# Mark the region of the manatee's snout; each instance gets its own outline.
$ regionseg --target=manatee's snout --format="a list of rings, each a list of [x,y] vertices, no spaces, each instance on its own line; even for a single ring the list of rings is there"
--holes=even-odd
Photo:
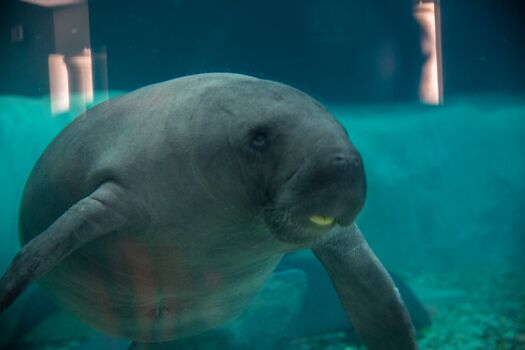
[[[319,152],[310,164],[305,165],[303,176],[294,184],[297,197],[302,199],[302,203],[291,210],[298,217],[303,216],[316,226],[328,226],[332,222],[344,226],[351,224],[364,204],[366,192],[366,184],[363,163],[360,154],[353,148],[344,149],[338,149]]]
[[[339,192],[334,194],[336,206],[340,207],[341,214],[336,217],[337,222],[343,226],[349,226],[354,220],[358,213],[363,207],[366,195],[366,181],[363,162],[361,156],[356,150],[345,156],[338,156],[334,158],[331,165],[335,172],[341,176],[340,182],[341,186]]]
[[[364,180],[364,173],[361,156],[357,151],[353,151],[347,152],[339,151],[327,156],[325,160],[321,159],[321,169],[318,174],[314,171],[315,176],[321,181],[321,185],[330,185],[324,182],[337,181],[341,181],[341,186],[360,186]]]
[[[358,153],[354,152],[349,155],[342,153],[337,154],[331,157],[329,161],[329,167],[337,171],[341,170],[344,171],[348,169],[355,171],[357,173],[362,173],[361,157]]]
[[[304,161],[288,180],[278,195],[268,220],[281,240],[299,243],[319,238],[320,234],[329,230],[336,225],[347,226],[353,222],[364,204],[366,193],[366,183],[363,162],[359,152],[347,140],[339,146],[327,145],[321,147],[318,143],[315,150]]]

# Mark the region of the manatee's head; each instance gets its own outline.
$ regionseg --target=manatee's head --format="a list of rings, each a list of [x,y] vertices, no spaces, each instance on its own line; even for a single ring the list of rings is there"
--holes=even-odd
[[[225,192],[237,192],[236,198],[243,197],[242,206],[262,220],[274,237],[283,242],[302,245],[307,245],[325,236],[337,226],[347,226],[353,223],[365,200],[366,186],[363,163],[360,154],[352,144],[345,129],[321,104],[302,92],[283,84],[250,78],[236,80],[208,92],[207,105],[212,105],[216,112],[211,118],[208,131],[200,133],[213,133],[215,142],[206,144],[207,150],[216,149],[208,159],[208,164],[213,164],[215,178],[223,178],[222,185]],[[228,135],[226,143],[219,141],[222,135]]]

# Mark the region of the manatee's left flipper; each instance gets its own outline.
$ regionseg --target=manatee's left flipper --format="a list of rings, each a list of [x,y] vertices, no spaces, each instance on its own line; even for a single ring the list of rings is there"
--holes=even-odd
[[[25,289],[31,282],[49,271],[64,258],[81,246],[94,239],[132,224],[138,221],[144,221],[143,211],[139,200],[120,185],[113,181],[107,181],[100,185],[95,191],[72,206],[50,226],[44,231],[27,243],[15,257],[4,276],[0,280],[0,312],[6,309]]]
[[[414,333],[414,329],[407,311],[392,280],[363,237],[357,225],[353,224],[350,228],[345,228],[333,236],[313,248],[315,254],[328,272],[345,310],[347,315],[362,341],[369,350],[411,350],[417,348]]]

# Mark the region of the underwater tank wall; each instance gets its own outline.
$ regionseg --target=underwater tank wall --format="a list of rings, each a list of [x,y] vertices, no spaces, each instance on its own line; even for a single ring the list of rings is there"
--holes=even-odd
[[[286,83],[318,99],[338,119],[363,157],[367,181],[367,198],[357,221],[366,240],[396,281],[416,327],[420,349],[525,349],[525,145],[525,79],[522,7],[519,1],[322,1],[161,1],[7,0],[0,7],[0,190],[4,199],[0,207],[0,267],[3,274],[19,249],[18,214],[24,186],[37,159],[55,136],[79,114],[105,100],[153,83],[188,75],[211,72],[239,73]],[[311,253],[303,250],[285,257],[265,286],[241,316],[199,336],[171,343],[170,348],[225,349],[352,349],[360,346],[326,273]],[[111,337],[90,328],[60,308],[46,292],[35,284],[0,317],[1,349],[127,349],[129,341]]]

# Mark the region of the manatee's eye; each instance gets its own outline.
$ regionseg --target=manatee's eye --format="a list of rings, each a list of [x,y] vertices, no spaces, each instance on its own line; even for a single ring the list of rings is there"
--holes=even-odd
[[[251,131],[249,137],[249,144],[252,149],[259,151],[263,151],[267,149],[269,145],[268,132],[269,131],[265,128],[258,128]]]

